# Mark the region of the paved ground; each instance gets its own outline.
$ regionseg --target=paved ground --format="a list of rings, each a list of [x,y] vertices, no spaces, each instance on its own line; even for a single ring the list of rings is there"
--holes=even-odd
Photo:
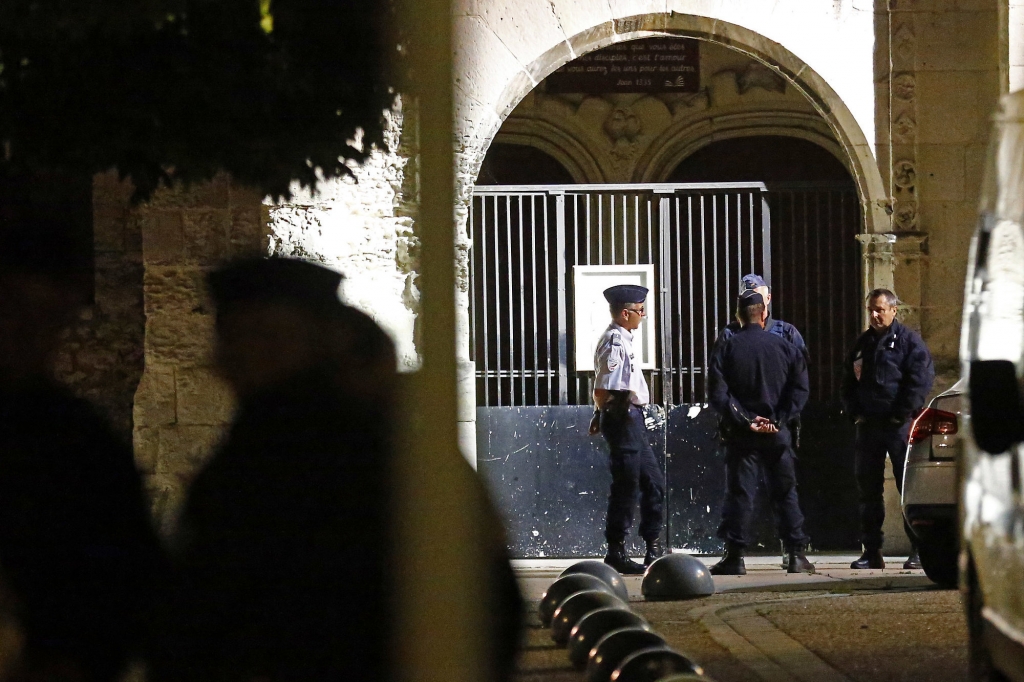
[[[936,588],[920,571],[902,571],[902,558],[887,560],[892,567],[882,571],[852,571],[848,567],[853,557],[813,556],[820,573],[813,576],[789,576],[778,568],[779,556],[748,560],[748,576],[716,578],[717,595],[700,600],[679,602],[644,602],[640,596],[641,578],[626,578],[633,609],[645,617],[672,647],[698,661],[717,682],[784,682],[907,681],[942,682],[966,679],[966,630],[958,592]],[[536,620],[535,605],[546,588],[570,562],[516,563],[525,596],[533,605],[517,682],[582,682],[586,677],[570,667],[565,650],[554,646],[547,631]]]

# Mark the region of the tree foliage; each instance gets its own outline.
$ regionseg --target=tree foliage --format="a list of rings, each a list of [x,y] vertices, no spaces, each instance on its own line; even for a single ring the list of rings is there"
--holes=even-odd
[[[221,170],[274,196],[286,196],[292,179],[312,186],[318,167],[327,178],[348,174],[347,160],[361,161],[371,143],[382,144],[382,112],[394,102],[398,42],[393,5],[385,0],[2,0],[0,10],[0,173],[11,176],[53,171],[89,175],[112,167],[132,178],[138,199],[146,198],[161,182],[206,180]],[[358,127],[364,131],[362,148],[351,145]]]

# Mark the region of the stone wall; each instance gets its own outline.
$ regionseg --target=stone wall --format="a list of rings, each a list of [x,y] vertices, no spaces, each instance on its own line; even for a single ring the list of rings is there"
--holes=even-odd
[[[143,371],[143,341],[145,325],[142,295],[143,266],[140,224],[130,210],[129,201],[132,190],[130,183],[119,181],[115,172],[96,175],[93,182],[93,221],[95,266],[95,294],[93,304],[83,310],[78,321],[64,332],[64,341],[56,359],[56,376],[79,395],[92,401],[111,421],[115,429],[126,441],[131,439],[133,395]]]
[[[145,369],[134,397],[134,443],[137,464],[145,476],[154,504],[154,514],[166,530],[172,523],[186,485],[222,435],[234,407],[228,387],[211,370],[214,322],[213,311],[204,291],[204,276],[209,270],[229,259],[266,252],[266,214],[260,193],[233,185],[226,176],[221,176],[210,182],[189,190],[163,190],[133,213],[141,228],[144,271],[145,341]]]
[[[975,0],[953,3],[942,0],[895,0],[880,4],[877,19],[879,45],[876,53],[879,123],[879,166],[891,191],[893,216],[895,284],[897,293],[908,302],[908,321],[920,328],[936,361],[940,386],[949,385],[958,373],[957,359],[964,282],[969,241],[975,227],[984,162],[989,136],[989,121],[1002,87],[1006,67],[1001,52],[999,0]]]
[[[387,112],[386,149],[375,149],[361,166],[352,165],[354,177],[322,182],[315,193],[295,186],[290,201],[269,205],[269,249],[272,253],[303,258],[321,263],[346,275],[341,289],[343,300],[366,312],[391,334],[397,345],[401,369],[417,368],[419,361],[415,343],[415,324],[419,306],[419,291],[416,284],[418,265],[418,241],[414,232],[413,218],[416,195],[415,174],[405,172],[415,148],[415,125],[408,126],[408,134],[403,134],[404,111]]]

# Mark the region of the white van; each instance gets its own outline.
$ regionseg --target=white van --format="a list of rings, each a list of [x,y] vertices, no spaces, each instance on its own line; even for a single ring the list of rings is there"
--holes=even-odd
[[[997,111],[982,197],[979,225],[970,247],[960,354],[962,375],[968,383],[960,442],[963,449],[959,473],[962,534],[960,582],[969,623],[972,680],[1024,680],[1024,492],[1021,474],[1024,454],[1024,238],[1024,91],[1004,96]]]

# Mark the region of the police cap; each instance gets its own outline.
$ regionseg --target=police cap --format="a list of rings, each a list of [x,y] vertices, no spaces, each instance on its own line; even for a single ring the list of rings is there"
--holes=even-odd
[[[336,311],[344,307],[336,294],[344,275],[309,262],[291,258],[270,257],[239,260],[207,275],[209,289],[218,310],[223,313],[240,304],[277,302],[291,304],[307,309],[318,311]]]
[[[612,304],[642,303],[646,300],[649,290],[645,287],[637,285],[622,284],[614,286],[604,290],[603,294],[607,301]]]
[[[762,277],[756,274],[752,273],[743,276],[740,285],[740,291],[747,291],[762,287],[768,287],[768,285]]]
[[[744,308],[764,303],[764,300],[761,294],[757,292],[748,290],[749,291],[744,291],[738,296],[737,303],[738,308]]]

